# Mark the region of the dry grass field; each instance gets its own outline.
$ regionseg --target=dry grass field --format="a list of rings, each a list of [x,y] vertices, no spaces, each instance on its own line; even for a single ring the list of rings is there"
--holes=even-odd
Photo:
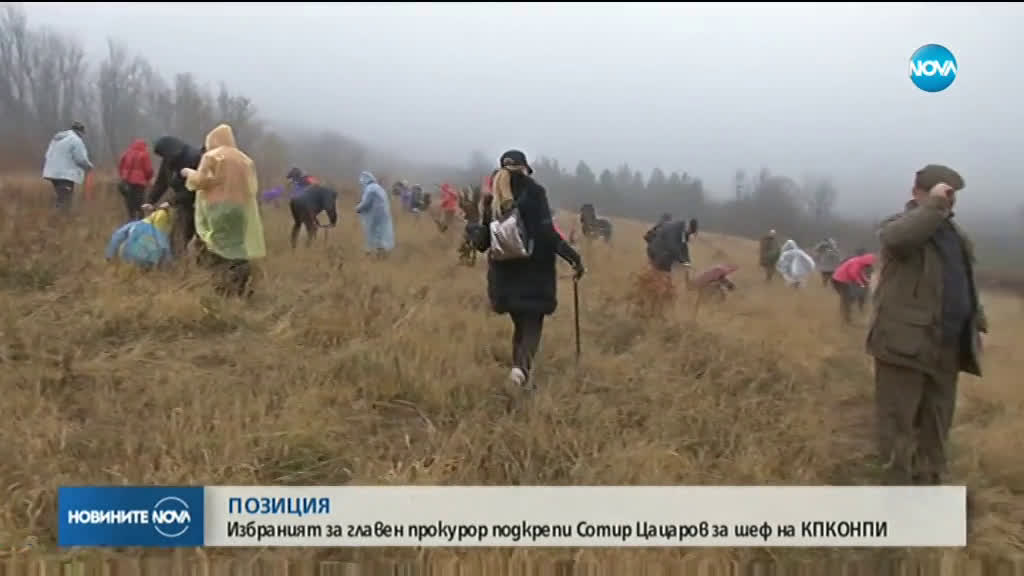
[[[0,190],[0,389],[3,395],[0,433],[0,548],[16,548],[30,536],[39,540],[35,553],[52,551],[56,538],[56,488],[63,484],[559,484],[867,484],[879,478],[873,459],[872,368],[863,350],[864,316],[855,327],[841,328],[834,293],[815,282],[798,291],[764,283],[757,270],[755,243],[706,233],[691,246],[697,269],[727,259],[739,265],[738,289],[725,303],[708,303],[693,317],[693,296],[683,292],[664,320],[639,320],[627,307],[631,275],[645,268],[641,223],[617,221],[615,244],[582,246],[588,274],[580,283],[582,361],[574,362],[572,282],[561,280],[559,309],[545,326],[535,395],[509,398],[502,387],[511,355],[511,322],[489,312],[483,260],[471,269],[457,264],[457,231],[443,237],[429,220],[394,211],[398,248],[387,262],[364,259],[352,195],[338,199],[342,216],[327,240],[290,254],[287,237],[291,222],[286,207],[264,210],[268,248],[256,294],[248,303],[215,298],[205,272],[185,263],[165,272],[146,274],[104,263],[102,251],[122,213],[110,188],[88,203],[78,202],[72,223],[59,230],[50,221],[51,190],[37,182],[7,184]],[[952,441],[953,481],[967,484],[972,501],[967,551],[938,551],[943,558],[1008,557],[1024,552],[1024,330],[1024,307],[1019,297],[985,294],[991,325],[983,379],[963,377]],[[478,567],[461,573],[500,573],[478,561],[535,561],[618,566],[609,573],[626,574],[684,559],[802,561],[877,558],[880,551],[848,550],[312,550],[232,550],[231,555],[252,559],[464,561]],[[571,215],[559,217],[567,231]]]

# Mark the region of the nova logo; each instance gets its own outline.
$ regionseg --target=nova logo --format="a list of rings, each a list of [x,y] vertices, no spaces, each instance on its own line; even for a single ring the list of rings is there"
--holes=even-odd
[[[151,518],[155,531],[166,538],[176,538],[184,534],[188,531],[191,522],[191,518],[187,503],[183,500],[174,496],[169,496],[161,499],[155,504],[151,513]]]
[[[917,49],[910,58],[909,69],[910,80],[920,89],[927,92],[939,92],[949,87],[955,79],[957,74],[957,62],[952,53],[946,47],[936,44],[927,44]]]

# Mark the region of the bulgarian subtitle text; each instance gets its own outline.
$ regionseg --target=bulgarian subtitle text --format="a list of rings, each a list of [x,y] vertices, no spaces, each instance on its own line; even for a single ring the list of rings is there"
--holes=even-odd
[[[885,539],[888,535],[887,521],[859,521],[803,521],[799,525],[770,523],[729,525],[704,522],[692,524],[658,524],[641,521],[631,524],[597,524],[584,521],[574,524],[534,524],[526,522],[515,524],[452,524],[441,521],[431,524],[392,524],[380,521],[370,524],[288,524],[230,521],[227,525],[227,537],[261,541],[265,539],[288,538],[367,540],[395,539],[440,540],[455,544],[493,540],[517,543],[521,542],[542,543],[547,540],[584,538],[590,540],[627,543],[631,540],[684,542],[688,540],[733,539],[783,540],[788,538],[815,539],[853,538],[858,539]]]

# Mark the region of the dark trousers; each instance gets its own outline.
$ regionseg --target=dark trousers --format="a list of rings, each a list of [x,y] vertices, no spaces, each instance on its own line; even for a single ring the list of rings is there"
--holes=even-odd
[[[173,222],[170,242],[172,253],[176,256],[184,254],[188,245],[196,235],[194,208],[194,204],[189,203],[187,204],[174,204],[174,220]]]
[[[468,235],[465,235],[458,251],[460,263],[469,266],[474,266],[475,264],[477,251],[476,250],[471,239]]]
[[[844,323],[851,323],[851,312],[853,304],[856,303],[860,311],[863,312],[866,300],[867,293],[867,289],[854,284],[833,281],[832,283],[835,290],[839,295],[840,309],[840,316]]]
[[[890,485],[939,484],[946,469],[948,437],[955,409],[958,378],[958,350],[954,347],[943,351],[940,364],[932,374],[875,360],[875,392],[879,450],[885,469],[885,482]]]
[[[142,219],[143,215],[142,206],[145,187],[141,185],[132,184],[125,182],[121,182],[119,186],[119,192],[121,193],[129,220],[133,221]]]
[[[765,273],[765,278],[766,282],[770,282],[775,276],[777,271],[774,265],[762,265]]]
[[[315,218],[311,211],[295,199],[290,200],[290,208],[293,219],[290,241],[293,249],[296,245],[301,226],[305,226],[307,233],[306,245],[310,246],[316,236],[318,225]]]
[[[68,180],[56,179],[50,180],[55,192],[55,208],[60,212],[65,213],[69,213],[72,203],[72,195],[74,187],[74,182]]]
[[[514,325],[513,346],[513,358],[515,366],[519,367],[525,374],[529,375],[541,340],[544,318],[543,314],[513,313],[511,317]]]
[[[233,296],[244,297],[251,296],[252,290],[250,286],[251,272],[251,266],[247,260],[233,260],[227,259],[203,247],[199,252],[197,260],[200,264],[210,269],[214,275],[214,289],[217,294],[224,296]]]

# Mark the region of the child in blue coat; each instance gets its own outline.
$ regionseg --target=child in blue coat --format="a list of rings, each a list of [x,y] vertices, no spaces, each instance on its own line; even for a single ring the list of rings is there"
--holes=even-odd
[[[105,254],[106,259],[110,261],[116,255],[120,260],[130,262],[144,269],[152,269],[169,261],[171,257],[169,236],[172,220],[172,209],[167,203],[163,203],[144,218],[127,223],[116,230],[109,241]]]

